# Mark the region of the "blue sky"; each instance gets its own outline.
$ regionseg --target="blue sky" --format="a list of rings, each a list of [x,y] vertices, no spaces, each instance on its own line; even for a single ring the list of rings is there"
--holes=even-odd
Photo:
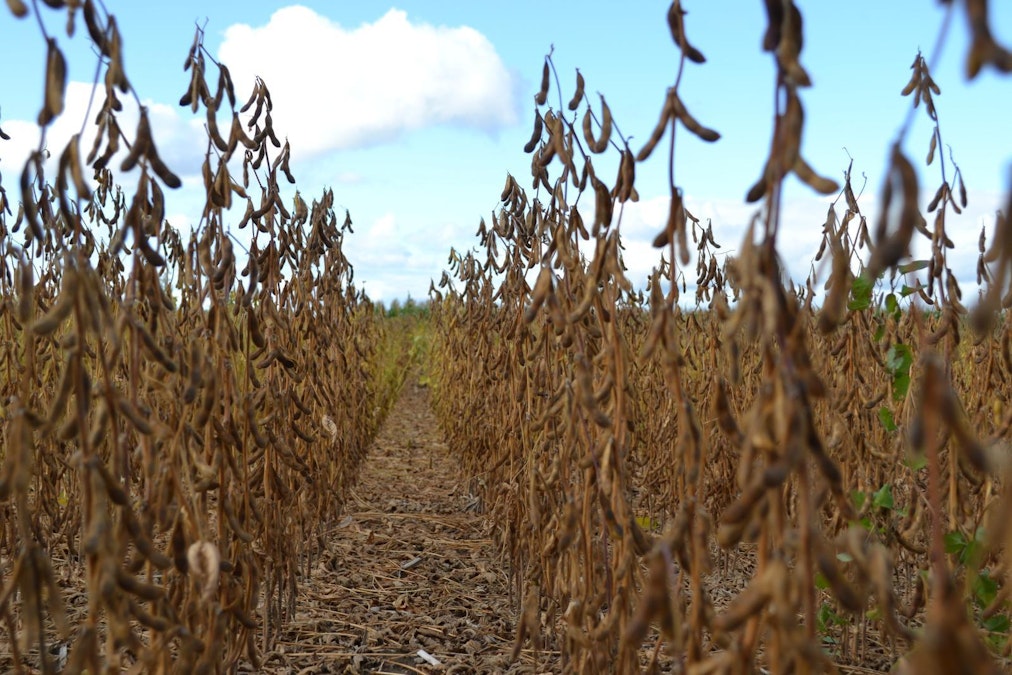
[[[425,295],[430,278],[439,278],[450,247],[472,248],[479,219],[491,215],[508,171],[529,187],[529,158],[521,149],[529,137],[542,60],[552,44],[566,102],[571,95],[577,66],[586,78],[588,93],[604,93],[622,131],[639,147],[653,129],[666,88],[673,82],[678,57],[665,21],[666,2],[397,2],[195,2],[148,3],[105,0],[123,35],[127,72],[145,104],[151,105],[159,151],[184,178],[184,188],[170,197],[169,221],[186,230],[199,218],[200,120],[176,104],[189,79],[181,68],[197,22],[206,23],[206,46],[230,66],[243,100],[252,74],[262,74],[273,94],[277,131],[292,141],[292,168],[307,199],[332,186],[337,203],[351,211],[357,230],[347,241],[347,253],[371,297],[384,300]],[[801,59],[815,85],[801,95],[807,115],[802,152],[818,172],[839,178],[852,154],[856,176],[868,175],[862,208],[873,217],[888,149],[911,101],[899,96],[918,48],[930,56],[945,11],[933,2],[798,2],[805,18],[805,47]],[[685,0],[688,37],[709,59],[704,66],[689,66],[681,85],[681,96],[696,118],[723,134],[716,145],[679,133],[678,180],[695,215],[713,218],[716,237],[728,249],[736,248],[754,208],[743,204],[743,195],[758,177],[770,141],[773,63],[759,48],[766,17],[760,0]],[[964,172],[971,206],[948,226],[961,251],[952,259],[962,279],[972,282],[980,226],[991,222],[1012,174],[1012,80],[985,71],[971,84],[962,76],[967,30],[959,8],[934,77],[943,91],[937,102],[944,138]],[[0,57],[5,65],[0,92],[0,126],[15,139],[0,143],[0,168],[6,187],[14,186],[25,153],[39,141],[33,121],[41,104],[45,46],[34,20],[15,20],[4,7],[0,11]],[[623,219],[630,277],[640,283],[659,256],[648,244],[666,219],[666,158],[661,151],[636,170],[640,200]],[[828,201],[789,179],[781,249],[795,277],[802,279],[817,248]],[[45,23],[71,61],[68,110],[50,131],[51,148],[80,128],[95,62],[81,25],[74,40],[66,37],[64,16],[41,6]],[[922,112],[904,147],[918,164],[925,203],[939,182],[938,164],[923,166],[931,131]],[[1000,41],[1012,44],[1012,3],[992,2],[992,24]]]

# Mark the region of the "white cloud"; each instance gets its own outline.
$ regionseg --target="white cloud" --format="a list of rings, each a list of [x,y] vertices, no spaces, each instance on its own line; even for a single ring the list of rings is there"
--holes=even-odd
[[[50,158],[46,165],[47,174],[50,178],[50,182],[55,182],[55,170],[60,153],[73,135],[80,132],[92,90],[92,84],[72,81],[68,83],[65,95],[65,112],[55,119],[47,129],[44,149],[50,153]],[[32,152],[39,146],[41,132],[35,120],[10,119],[2,121],[2,126],[11,139],[7,141],[0,140],[0,169],[5,173],[5,185],[9,188],[17,183],[15,176],[20,176],[24,163]],[[80,146],[83,154],[87,156],[94,138],[93,126],[86,125]],[[91,117],[96,113],[93,109]]]
[[[394,212],[387,212],[366,223],[356,223],[355,232],[344,240],[344,252],[355,267],[355,282],[364,284],[365,290],[372,299],[387,301],[397,298],[403,299],[408,292],[415,300],[427,297],[430,280],[438,280],[451,246],[468,247],[473,228],[446,223],[416,223],[406,224]]]
[[[186,119],[181,116],[177,107],[148,101],[143,102],[148,108],[155,144],[161,157],[173,171],[182,176],[199,173],[207,142],[203,129],[204,118]],[[82,162],[91,150],[97,131],[94,121],[102,101],[103,94],[100,87],[89,110],[93,87],[91,82],[70,81],[67,86],[65,97],[65,110],[46,130],[45,148],[51,155],[45,166],[48,181],[55,184],[59,156],[73,135],[83,132],[80,144]],[[8,141],[0,141],[0,169],[4,174],[6,187],[14,186],[29,155],[38,147],[41,133],[36,120],[2,120],[3,130],[12,138]],[[116,115],[127,139],[133,141],[139,117],[136,103],[132,97],[119,94],[124,109]],[[116,181],[128,184],[118,166],[118,161],[125,153],[126,144],[121,140],[120,153],[110,164]],[[85,170],[86,177],[90,177],[90,172]]]
[[[337,174],[334,179],[336,183],[344,185],[358,185],[363,183],[366,179],[362,174],[354,171],[342,171]]]
[[[411,22],[404,11],[392,9],[377,21],[349,30],[303,6],[292,6],[276,11],[264,27],[236,24],[227,29],[219,53],[221,61],[229,67],[240,99],[249,95],[256,75],[265,81],[271,93],[276,134],[290,138],[294,154],[304,158],[333,150],[376,145],[412,130],[440,124],[453,124],[490,132],[517,123],[514,81],[487,37],[468,27],[451,28]]]

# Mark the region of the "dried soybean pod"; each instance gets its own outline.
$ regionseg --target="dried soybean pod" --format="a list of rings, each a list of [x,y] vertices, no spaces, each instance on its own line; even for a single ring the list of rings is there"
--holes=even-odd
[[[901,96],[907,96],[911,94],[918,85],[920,83],[921,77],[919,69],[915,68],[914,72],[911,77],[911,78],[901,91]]]
[[[227,612],[231,614],[238,622],[246,628],[252,630],[258,628],[259,624],[248,615],[236,604],[232,602],[227,609]],[[251,660],[254,664],[258,663],[259,657]],[[250,650],[254,657],[257,655],[253,651],[251,646]],[[251,641],[247,644],[253,645],[255,641]]]
[[[820,572],[826,580],[834,595],[844,609],[852,613],[859,613],[864,607],[866,598],[860,596],[848,582],[837,566],[836,561],[824,551],[820,551],[817,557],[817,565]]]
[[[312,410],[304,402],[298,392],[293,391],[291,396],[291,400],[294,405],[303,415],[310,416],[312,415]]]
[[[148,536],[143,534],[134,537],[134,543],[138,550],[156,569],[165,570],[172,566],[172,560],[166,555],[155,549],[151,541]]]
[[[525,310],[524,319],[527,323],[532,323],[538,312],[551,290],[552,283],[551,281],[552,273],[549,266],[543,266],[540,272],[532,293],[532,301],[530,306]]]
[[[297,366],[296,361],[282,349],[278,349],[275,356],[278,362],[287,370],[292,370]],[[364,357],[364,352],[362,354]],[[357,342],[356,347],[357,349]]]
[[[529,154],[536,148],[539,141],[540,141],[543,129],[543,120],[540,113],[536,108],[535,115],[534,129],[530,139],[524,147],[524,152]]]
[[[116,569],[116,583],[124,590],[138,597],[148,601],[153,601],[161,599],[164,595],[164,588],[156,585],[143,582],[127,572],[118,567]]]
[[[177,372],[179,366],[159,347],[154,338],[141,322],[137,321],[133,323],[137,333],[140,335],[142,345],[151,357],[157,361],[164,369],[171,373]]]
[[[577,84],[575,93],[568,105],[568,109],[571,111],[575,111],[578,107],[580,102],[584,96],[584,92],[585,82],[583,77],[579,70],[577,70]]]
[[[148,421],[132,403],[127,399],[120,396],[117,400],[117,408],[131,423],[141,434],[150,435],[153,433],[153,429]]]
[[[151,167],[155,174],[169,187],[176,190],[182,186],[181,179],[169,169],[161,159],[153,145],[150,153],[148,157]]]
[[[205,389],[204,396],[201,406],[194,420],[194,426],[198,429],[202,429],[207,424],[216,401],[217,393],[217,379],[212,376],[209,380],[209,385]]]
[[[743,436],[733,415],[727,390],[728,384],[726,380],[722,377],[715,380],[716,392],[713,407],[719,428],[725,433],[734,445],[740,445],[743,439]]]
[[[619,202],[626,202],[631,198],[635,180],[635,160],[630,150],[627,148],[622,151],[619,170],[619,183],[615,186],[619,189],[617,194]]]
[[[129,171],[135,167],[141,158],[147,156],[151,147],[152,143],[150,123],[148,117],[147,108],[142,106],[135,140],[121,166],[121,171],[125,172]]]
[[[678,97],[676,93],[672,93],[670,98],[674,113],[686,128],[691,132],[703,140],[709,142],[714,142],[720,139],[720,134],[714,130],[708,128],[699,123],[687,110],[684,105]]]
[[[98,47],[101,54],[106,57],[110,56],[110,53],[106,38],[106,31],[99,24],[98,18],[95,11],[94,0],[85,0],[83,8],[83,12],[86,26],[89,36]]]
[[[23,325],[27,324],[31,318],[34,312],[34,291],[35,287],[34,278],[34,270],[29,260],[22,256],[19,266],[20,270],[18,291],[19,295],[19,299],[17,307],[17,321]]]
[[[217,121],[217,110],[213,107],[209,105],[206,109],[207,129],[209,137],[216,147],[222,152],[227,152],[231,145],[221,136]]]
[[[582,127],[584,138],[588,146],[593,146],[595,142],[592,129],[592,113],[589,105],[583,117],[582,123]]]
[[[500,195],[500,201],[505,202],[509,201],[515,189],[515,180],[512,175],[508,173],[504,187]],[[484,220],[482,220],[482,225],[484,228]]]
[[[9,9],[16,18],[24,18],[28,13],[28,7],[20,0],[7,0],[7,4]]]
[[[45,94],[43,107],[38,116],[38,125],[43,128],[63,112],[66,87],[67,69],[65,58],[57,46],[54,38],[47,38],[47,61]]]
[[[723,632],[733,631],[746,621],[750,617],[758,613],[768,603],[772,596],[770,589],[772,576],[775,570],[778,575],[782,572],[782,576],[776,576],[776,583],[783,584],[785,579],[789,578],[787,571],[783,563],[775,564],[771,561],[766,571],[760,576],[753,578],[747,587],[735,597],[724,612],[714,618],[713,625],[715,630]]]
[[[295,422],[293,420],[290,427],[296,436],[307,443],[315,443],[317,438],[303,429]]]
[[[69,316],[74,304],[74,297],[70,291],[66,289],[66,284],[65,289],[58,297],[56,301],[46,314],[39,318],[36,322],[32,324],[32,331],[41,336],[53,333],[63,322]]]
[[[70,172],[77,192],[80,198],[84,200],[90,199],[90,191],[84,179],[80,153],[80,134],[73,135],[64,152],[67,156],[66,167]]]
[[[97,473],[111,502],[119,506],[129,506],[129,497],[123,487],[111,472],[103,460],[97,456],[93,456],[86,464],[87,467]]]
[[[652,133],[647,142],[637,155],[635,160],[642,162],[647,159],[663,136],[674,110],[672,103],[674,92],[669,92],[664,104],[661,115]]]
[[[250,337],[257,348],[262,349],[266,348],[266,341],[260,327],[260,324],[255,311],[251,308],[247,308],[247,319]]]
[[[183,527],[183,517],[181,512],[176,518],[172,531],[169,544],[169,548],[173,564],[178,571],[184,574],[188,572],[188,560],[186,554],[187,550],[186,537]]]
[[[672,38],[674,42],[690,61],[697,64],[703,64],[706,60],[703,54],[696,48],[689,43],[684,31],[684,22],[683,18],[686,12],[681,7],[679,2],[672,2],[668,10],[667,19]]]
[[[930,213],[935,211],[939,203],[946,195],[948,186],[944,181],[938,188],[932,199],[927,206],[927,211]]]
[[[56,395],[53,399],[46,417],[45,428],[53,428],[62,416],[65,410],[69,395],[74,383],[74,378],[73,364],[78,351],[76,347],[67,350],[60,376],[60,382],[56,390]]]
[[[222,504],[229,527],[240,540],[246,543],[251,543],[254,539],[253,535],[251,534],[242,527],[229,500],[223,500]]]
[[[546,57],[543,67],[541,82],[539,91],[535,98],[536,103],[540,106],[546,104],[549,86],[550,76],[550,70],[548,60]]]
[[[228,97],[230,106],[233,110],[235,108],[236,100],[233,82],[230,74],[230,70],[222,63],[218,63],[219,75],[219,87],[223,87],[226,95]]]
[[[802,157],[798,156],[792,168],[795,174],[805,183],[821,194],[827,195],[835,193],[839,190],[839,185],[833,180],[817,175]]]
[[[151,614],[138,605],[136,601],[129,597],[127,603],[131,616],[141,625],[154,631],[163,632],[170,630],[172,626],[168,620],[162,617]]]
[[[36,150],[25,164],[20,177],[20,186],[24,211],[24,219],[27,221],[31,237],[37,240],[44,241],[45,237],[39,217],[39,206],[34,194],[34,187],[31,175],[33,168],[37,174],[41,173],[43,157]],[[12,229],[16,232],[17,228]]]
[[[612,129],[612,114],[603,96],[601,96],[602,112],[602,125],[600,138],[597,143],[592,145],[591,149],[596,153],[602,153],[607,149]]]

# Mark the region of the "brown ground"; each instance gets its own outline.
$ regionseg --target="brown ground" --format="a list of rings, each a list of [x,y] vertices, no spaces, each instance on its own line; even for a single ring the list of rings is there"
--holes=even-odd
[[[429,405],[428,390],[409,382],[383,426],[363,466],[360,482],[350,495],[342,518],[328,538],[330,543],[310,577],[300,585],[298,614],[264,664],[264,673],[414,673],[447,672],[472,673],[532,672],[557,670],[544,661],[552,655],[540,654],[540,669],[527,651],[512,668],[508,660],[514,637],[514,620],[505,565],[499,558],[455,460],[449,456]],[[422,648],[442,664],[433,667],[417,655]]]

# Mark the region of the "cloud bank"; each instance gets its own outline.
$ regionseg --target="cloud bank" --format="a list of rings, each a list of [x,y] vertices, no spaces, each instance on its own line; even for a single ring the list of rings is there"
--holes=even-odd
[[[279,136],[287,135],[296,154],[303,158],[336,150],[365,147],[389,141],[409,131],[437,125],[455,125],[491,133],[517,122],[516,82],[485,35],[468,27],[447,27],[411,22],[405,12],[393,8],[378,20],[350,30],[303,6],[292,6],[276,11],[267,24],[258,28],[239,23],[227,29],[219,53],[221,61],[229,66],[239,99],[249,95],[256,75],[266,82],[274,103],[273,116]]]

